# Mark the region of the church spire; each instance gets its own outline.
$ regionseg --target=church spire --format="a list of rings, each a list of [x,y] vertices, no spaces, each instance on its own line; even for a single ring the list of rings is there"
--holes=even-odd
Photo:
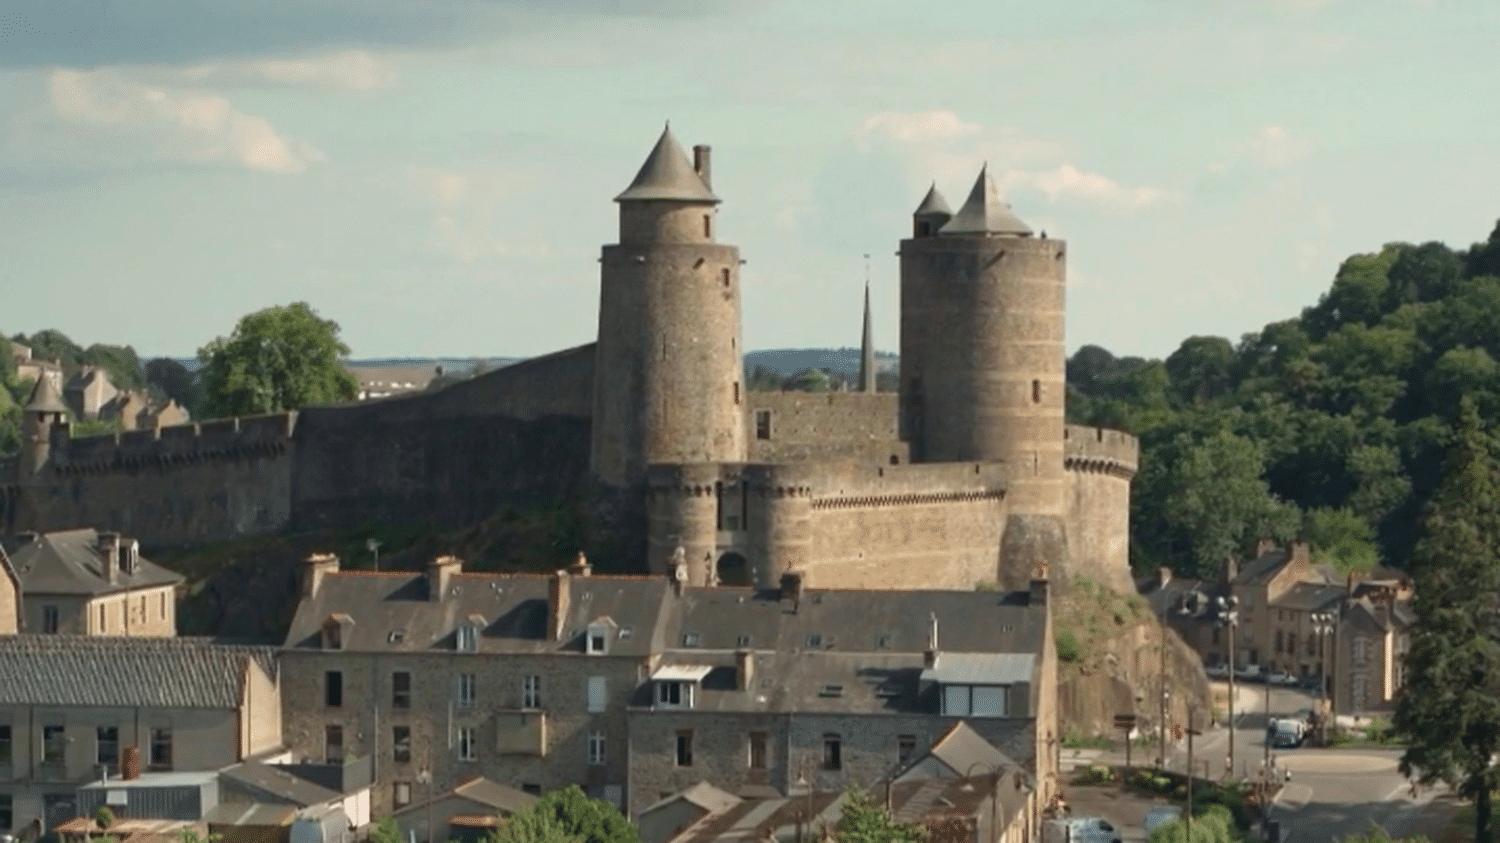
[[[870,299],[869,270],[869,257],[866,253],[866,273],[864,297],[864,308],[859,377],[859,388],[861,392],[872,393],[876,392],[877,388]]]

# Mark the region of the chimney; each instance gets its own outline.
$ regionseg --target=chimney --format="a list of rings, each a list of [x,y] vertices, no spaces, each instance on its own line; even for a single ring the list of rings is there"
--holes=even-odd
[[[573,575],[583,577],[591,576],[592,568],[584,552],[580,551],[575,561],[569,570]]]
[[[1045,607],[1048,602],[1050,587],[1050,581],[1045,577],[1034,577],[1029,583],[1029,604],[1034,607]]]
[[[709,145],[700,144],[693,147],[694,159],[694,168],[706,187],[712,190],[711,175],[711,149]]]
[[[1355,575],[1351,570],[1346,577],[1346,597],[1352,598],[1354,593],[1355,581]]]
[[[315,597],[325,576],[339,571],[339,558],[333,554],[321,554],[315,553],[306,558],[301,565],[301,597],[306,598]]]
[[[753,688],[754,676],[754,651],[746,648],[737,650],[735,655],[736,661],[736,690],[747,692]]]
[[[453,575],[462,571],[462,560],[456,556],[446,555],[434,559],[428,563],[426,574],[428,586],[428,598],[430,602],[439,602],[449,593]]]
[[[141,754],[138,746],[130,745],[123,748],[120,760],[120,777],[125,780],[134,780],[139,778],[141,771]]]
[[[929,669],[935,669],[939,662],[940,655],[938,633],[938,619],[935,612],[929,612],[929,633],[926,650],[924,652],[924,668]]]
[[[1297,540],[1288,544],[1287,549],[1288,562],[1301,563],[1310,563],[1310,546],[1308,542],[1301,540]]]
[[[1238,573],[1238,558],[1231,556],[1225,559],[1223,570],[1225,572],[1223,577],[1225,584],[1231,584],[1237,579]]]
[[[793,571],[787,571],[780,577],[780,591],[779,598],[784,601],[799,602],[802,595],[803,587],[803,576],[801,572]]]
[[[130,539],[124,546],[124,551],[122,561],[123,570],[128,574],[133,575],[137,572],[139,557],[139,542],[135,539]]]
[[[565,633],[566,622],[570,608],[571,586],[569,573],[564,570],[557,570],[549,579],[548,612],[548,638],[554,641],[561,641]]]
[[[1172,572],[1170,567],[1164,566],[1158,567],[1158,589],[1165,588],[1170,582],[1172,578]]]
[[[120,568],[121,535],[116,532],[99,532],[98,537],[98,548],[101,554],[103,562],[103,576],[108,583],[113,584],[117,581]]]
[[[1255,547],[1255,558],[1259,558],[1273,552],[1277,548],[1274,539],[1263,537],[1257,540]]]

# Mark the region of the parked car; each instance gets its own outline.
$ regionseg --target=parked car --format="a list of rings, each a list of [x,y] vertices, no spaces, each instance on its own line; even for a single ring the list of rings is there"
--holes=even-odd
[[[1208,678],[1213,679],[1228,679],[1230,672],[1228,664],[1222,662],[1205,667],[1205,672]]]
[[[1297,678],[1287,672],[1278,670],[1270,673],[1267,677],[1267,681],[1271,684],[1281,686],[1292,686],[1298,683]]]
[[[1259,665],[1253,664],[1249,664],[1242,668],[1236,669],[1235,674],[1236,678],[1242,681],[1260,681],[1265,677],[1262,669]]]
[[[1043,826],[1043,843],[1122,843],[1121,835],[1108,820],[1097,817],[1090,818],[1073,818],[1048,820]]]
[[[1301,745],[1306,737],[1307,729],[1307,724],[1303,721],[1286,718],[1272,720],[1269,725],[1268,732],[1271,746],[1277,748],[1295,748]]]

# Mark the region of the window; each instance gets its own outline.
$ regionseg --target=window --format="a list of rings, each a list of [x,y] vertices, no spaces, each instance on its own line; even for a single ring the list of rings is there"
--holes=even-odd
[[[66,736],[65,727],[61,725],[43,726],[43,744],[42,763],[47,764],[62,764],[65,758]]]
[[[395,782],[393,785],[393,802],[395,807],[399,808],[410,804],[411,800],[411,786],[410,782]]]
[[[1033,380],[1031,385],[1032,399],[1033,403],[1039,403],[1041,399],[1041,388],[1039,380]]]
[[[735,405],[739,405],[741,403],[740,384],[738,381],[733,381],[733,400]]]
[[[591,731],[588,737],[588,764],[593,765],[602,765],[606,763],[606,739],[603,731]]]
[[[607,652],[608,634],[607,628],[601,626],[589,627],[586,645],[586,652],[593,654],[603,654]]]
[[[13,798],[11,794],[5,793],[0,795],[0,830],[8,830],[12,829],[14,824],[13,811]]]
[[[472,673],[463,673],[458,675],[457,694],[457,705],[461,708],[473,708],[476,701],[476,675]]]
[[[409,709],[411,705],[411,673],[404,671],[397,671],[392,674],[392,707],[396,709]]]
[[[812,648],[821,647],[823,642],[821,634],[815,634],[808,635],[807,640],[807,647]]]
[[[607,678],[602,676],[588,677],[587,684],[587,694],[588,712],[593,713],[601,713],[606,710],[607,702]]]
[[[526,676],[523,681],[523,691],[522,708],[529,709],[541,708],[541,676]]]
[[[768,735],[764,732],[750,732],[749,737],[749,756],[748,760],[749,768],[755,770],[764,770],[768,768]]]
[[[161,592],[159,595],[159,615],[160,619],[165,619],[167,616],[167,597],[166,592]]]
[[[332,708],[341,707],[343,698],[342,677],[341,671],[326,671],[325,676],[325,706]]]
[[[327,763],[334,764],[343,763],[343,730],[341,725],[331,724],[325,726],[325,759]]]
[[[823,735],[823,754],[822,769],[827,770],[838,770],[842,769],[841,748],[841,737],[835,733],[828,733]]]
[[[756,438],[759,440],[770,440],[771,436],[771,410],[757,410],[755,414]]]
[[[1004,716],[1006,712],[1006,688],[1002,686],[974,686],[972,692],[972,714],[976,716]]]
[[[105,628],[105,606],[102,602],[98,607],[98,624],[97,628],[99,632],[104,632]]]
[[[752,636],[747,634],[737,636],[736,647],[742,649],[750,647],[752,642]]]
[[[100,764],[111,765],[118,763],[118,729],[114,727],[101,727],[96,728],[96,763]]]
[[[721,270],[721,278],[723,286],[727,288],[731,285],[731,271],[727,266]]]
[[[689,730],[676,732],[676,750],[675,761],[677,767],[691,767],[693,763],[693,732]]]
[[[657,707],[676,707],[692,708],[693,704],[693,683],[689,682],[662,681],[657,683]]]
[[[696,647],[700,646],[701,640],[701,634],[694,632],[688,632],[683,635],[683,647]]]
[[[898,763],[905,763],[914,755],[916,746],[916,738],[912,735],[900,735],[898,738]]]
[[[7,724],[0,724],[0,764],[10,764],[12,759],[12,727]]]
[[[473,727],[459,727],[457,731],[457,747],[459,760],[466,761],[473,761],[477,760],[475,740]]]
[[[397,763],[411,763],[411,732],[409,726],[393,726],[392,731],[393,761]]]
[[[149,763],[151,768],[161,770],[171,770],[173,762],[173,740],[171,727],[156,727],[151,729],[150,738],[150,756]]]
[[[523,792],[534,796],[540,796],[542,792],[541,784],[531,783],[523,783],[521,787]]]
[[[712,236],[711,231],[711,216],[706,214],[703,216],[703,229],[705,238],[709,238]]]
[[[476,650],[476,633],[474,627],[468,624],[464,624],[459,626],[456,633],[456,649],[465,652],[472,652]]]
[[[51,605],[44,605],[42,610],[43,612],[43,633],[52,634],[57,634],[59,627],[59,611],[57,606]]]

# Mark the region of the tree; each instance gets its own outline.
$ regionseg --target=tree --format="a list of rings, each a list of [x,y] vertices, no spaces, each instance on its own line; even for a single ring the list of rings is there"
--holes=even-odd
[[[1235,355],[1234,349],[1226,338],[1212,336],[1194,336],[1187,339],[1165,360],[1165,368],[1170,380],[1172,390],[1179,401],[1186,403],[1200,402],[1214,398],[1226,390],[1230,382],[1230,371]]]
[[[156,358],[147,362],[144,367],[145,378],[147,385],[185,408],[190,407],[195,403],[195,377],[182,363],[170,358]]]
[[[117,388],[139,390],[144,389],[146,385],[138,355],[131,346],[113,346],[94,344],[80,354],[78,360],[80,364],[96,366],[108,374],[111,381]]]
[[[393,818],[387,817],[382,819],[370,830],[369,839],[370,843],[406,843]]]
[[[1417,617],[1406,662],[1406,689],[1397,705],[1393,728],[1410,742],[1399,764],[1402,773],[1425,785],[1442,781],[1476,804],[1475,843],[1492,843],[1491,795],[1500,782],[1500,772],[1493,760],[1500,747],[1500,645],[1496,621],[1500,595],[1500,469],[1472,401],[1463,400],[1441,485],[1422,515],[1421,532],[1409,562],[1416,586],[1413,608]]]
[[[1368,833],[1358,835],[1354,835],[1344,838],[1343,843],[1432,843],[1431,839],[1425,836],[1421,836],[1397,838],[1391,838],[1385,830],[1372,822]]]
[[[339,362],[350,353],[348,347],[338,339],[339,327],[336,322],[320,318],[308,304],[300,303],[269,308],[243,317],[230,338],[219,337],[198,351],[204,395],[203,415],[209,417],[273,413],[313,404],[355,399],[359,383]]]
[[[488,843],[639,843],[638,831],[608,802],[588,798],[578,786],[571,785],[563,789],[551,791],[528,808],[512,815]]]
[[[847,791],[834,835],[835,843],[925,843],[928,837],[927,829],[920,824],[900,822],[892,818],[884,806],[872,798],[868,792],[858,788]]]
[[[14,350],[10,341],[0,335],[0,388],[10,387],[14,384],[17,376],[16,364],[14,358]]]

